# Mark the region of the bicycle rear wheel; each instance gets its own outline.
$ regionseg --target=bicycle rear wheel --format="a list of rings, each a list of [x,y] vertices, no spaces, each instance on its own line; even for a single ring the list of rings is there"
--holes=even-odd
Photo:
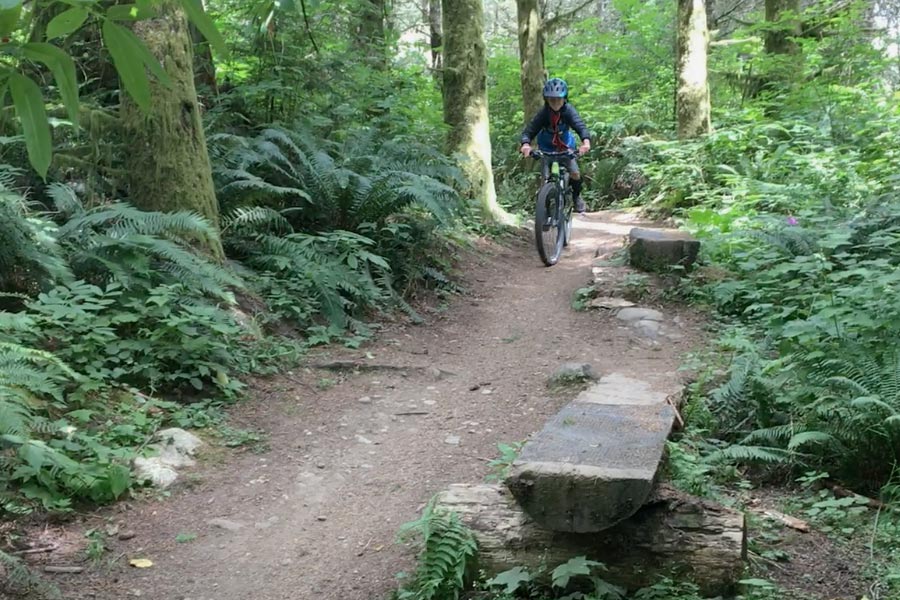
[[[546,183],[540,189],[537,195],[534,228],[536,245],[540,258],[546,266],[552,266],[558,262],[563,247],[565,232],[565,221],[558,212],[559,201],[558,203],[559,191],[557,186],[551,183]]]

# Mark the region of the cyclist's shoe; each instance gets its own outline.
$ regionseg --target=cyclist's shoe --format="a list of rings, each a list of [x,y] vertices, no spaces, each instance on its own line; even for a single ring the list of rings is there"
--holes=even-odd
[[[585,213],[586,209],[585,202],[580,197],[575,199],[575,208],[578,213],[583,214]]]

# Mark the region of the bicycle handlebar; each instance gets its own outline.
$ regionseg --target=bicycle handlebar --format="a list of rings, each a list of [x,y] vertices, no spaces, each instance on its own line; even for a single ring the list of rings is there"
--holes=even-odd
[[[544,158],[578,158],[580,155],[575,151],[569,150],[561,152],[549,152],[538,149],[532,149],[529,156],[537,160]]]

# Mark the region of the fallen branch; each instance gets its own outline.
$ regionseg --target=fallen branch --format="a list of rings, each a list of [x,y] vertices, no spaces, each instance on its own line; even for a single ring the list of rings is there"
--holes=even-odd
[[[761,516],[780,523],[785,526],[807,534],[810,530],[809,524],[805,521],[777,511],[766,509],[752,509],[753,512]]]
[[[53,566],[52,565],[43,567],[43,571],[47,573],[64,573],[71,574],[80,573],[84,571],[84,567],[78,566]]]
[[[892,508],[879,500],[862,495],[847,489],[835,483],[825,482],[825,487],[831,490],[836,497],[843,498],[849,497],[858,498],[865,501],[867,507],[880,510],[889,510]]]
[[[13,555],[22,555],[42,553],[55,551],[60,546],[57,544],[50,545],[41,547],[33,548],[12,552]]]
[[[456,375],[455,373],[435,367],[425,366],[418,366],[398,365],[350,360],[336,360],[334,361],[308,364],[309,368],[337,371],[378,371],[411,372],[431,373],[436,377]]]

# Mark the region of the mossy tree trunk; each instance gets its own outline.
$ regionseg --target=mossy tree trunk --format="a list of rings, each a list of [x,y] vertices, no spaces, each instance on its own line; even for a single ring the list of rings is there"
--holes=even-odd
[[[385,16],[386,6],[384,0],[358,0],[356,34],[355,38],[357,47],[366,63],[379,70],[386,70],[388,66],[388,61],[385,30]]]
[[[519,47],[520,73],[524,115],[523,119],[526,124],[543,105],[542,88],[546,76],[544,61],[544,38],[540,5],[540,0],[517,0],[518,41]]]
[[[765,0],[765,19],[769,26],[765,35],[765,51],[770,54],[794,55],[799,53],[799,47],[794,38],[800,35],[801,24],[800,15],[800,0]]]
[[[784,90],[788,89],[795,80],[801,63],[800,56],[801,52],[796,38],[801,35],[802,25],[800,17],[800,0],[765,0],[765,20],[767,25],[764,40],[766,59],[762,64],[758,75],[752,78],[748,85],[748,97],[755,98],[764,93],[775,95]],[[777,113],[777,108],[773,103],[767,109],[768,114]]]
[[[710,131],[710,97],[707,67],[707,51],[709,39],[706,8],[704,0],[678,0],[677,47],[676,59],[677,69],[676,110],[678,136],[682,139],[697,137]]]
[[[482,0],[442,0],[444,43],[443,96],[444,121],[449,125],[448,150],[463,157],[463,168],[471,187],[472,200],[481,210],[486,220],[510,223],[513,219],[498,205],[491,163],[491,144],[489,131],[486,51],[484,37],[484,18]]]
[[[163,0],[157,4],[158,15],[154,18],[136,22],[134,31],[161,63],[171,80],[171,87],[151,80],[151,109],[147,112],[142,111],[126,94],[122,94],[122,118],[129,150],[126,160],[129,193],[132,203],[143,209],[165,212],[195,211],[215,226],[219,225],[219,215],[204,132],[202,126],[194,81],[192,41],[185,15],[179,5],[171,0]],[[216,259],[221,260],[224,256],[221,241],[217,238],[198,242]]]

